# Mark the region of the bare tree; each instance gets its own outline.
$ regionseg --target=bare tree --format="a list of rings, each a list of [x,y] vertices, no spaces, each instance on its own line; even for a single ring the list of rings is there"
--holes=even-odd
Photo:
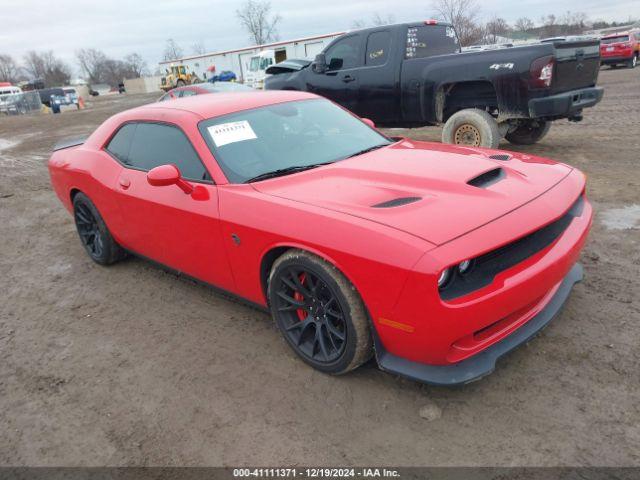
[[[15,61],[11,55],[5,54],[0,54],[0,81],[14,83],[17,79],[19,74],[19,70],[17,65]]]
[[[542,26],[541,35],[547,37],[551,37],[558,36],[561,32],[560,26],[558,25],[556,16],[553,14],[549,14],[549,15],[541,17],[541,22]]]
[[[68,65],[54,55],[53,51],[48,51],[40,53],[33,51],[29,51],[24,58],[25,69],[30,76],[35,79],[42,79],[46,86],[57,86],[69,83],[71,75],[71,71]]]
[[[163,60],[168,61],[175,60],[180,58],[184,56],[183,50],[177,43],[173,38],[169,38],[166,43],[165,49],[163,55]]]
[[[530,19],[526,17],[522,17],[517,19],[515,23],[514,27],[516,31],[525,32],[531,30],[535,27],[534,22]]]
[[[80,67],[88,82],[92,84],[104,82],[104,75],[105,63],[107,62],[108,58],[104,52],[93,48],[81,49],[76,52],[76,58]]]
[[[363,20],[361,19],[357,19],[352,22],[351,27],[354,30],[362,29],[367,27],[367,23]]]
[[[147,65],[144,59],[138,53],[134,52],[124,57],[124,61],[126,68],[130,74],[127,78],[138,78],[144,75],[147,71]]]
[[[506,21],[502,18],[495,16],[493,16],[487,23],[485,27],[486,36],[485,37],[486,42],[490,44],[494,44],[498,43],[500,37],[506,36],[509,32],[510,28]]]
[[[246,0],[244,4],[236,11],[236,15],[242,27],[249,35],[250,41],[258,45],[261,45],[278,39],[277,26],[281,19],[280,14],[271,15],[271,5],[269,1],[263,0]]]
[[[567,11],[563,16],[561,20],[563,32],[567,34],[580,34],[584,31],[588,19],[587,15],[583,12],[573,12]]]
[[[202,41],[198,41],[191,45],[191,50],[194,55],[202,55],[206,53],[207,53],[204,43]]]
[[[481,10],[475,0],[433,0],[432,8],[441,19],[452,24],[456,32],[461,45],[466,46],[480,42],[484,35],[483,29],[478,23],[478,17]]]
[[[372,22],[373,26],[378,26],[389,25],[395,23],[395,16],[392,14],[388,14],[384,17],[382,16],[377,12],[375,12],[372,16]]]

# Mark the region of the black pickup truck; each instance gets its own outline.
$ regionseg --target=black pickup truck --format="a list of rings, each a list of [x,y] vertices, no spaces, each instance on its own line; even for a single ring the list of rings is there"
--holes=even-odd
[[[428,21],[421,23],[389,25],[350,32],[336,39],[311,61],[290,60],[274,65],[267,70],[265,89],[303,90],[319,94],[339,103],[359,116],[371,119],[381,127],[417,127],[444,123],[443,142],[479,146],[496,147],[502,137],[515,144],[532,144],[541,139],[549,129],[551,121],[562,118],[577,121],[582,120],[582,110],[601,101],[604,89],[596,86],[600,63],[599,40],[560,41],[534,44],[491,50],[462,52],[455,32],[450,24]]]

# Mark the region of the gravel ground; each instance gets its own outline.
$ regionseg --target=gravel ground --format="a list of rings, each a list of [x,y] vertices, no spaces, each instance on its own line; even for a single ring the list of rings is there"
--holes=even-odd
[[[71,219],[50,189],[46,163],[52,144],[61,137],[88,132],[115,112],[154,100],[158,95],[97,97],[87,110],[0,120],[0,450],[0,465],[302,465],[381,465],[640,466],[640,178],[638,167],[640,144],[640,69],[604,70],[599,81],[606,89],[603,103],[587,112],[581,124],[558,121],[540,144],[518,149],[570,163],[586,172],[597,217],[583,257],[585,280],[576,287],[562,314],[537,338],[500,361],[496,371],[484,380],[459,388],[433,388],[382,373],[372,363],[339,379],[318,373],[295,358],[277,332],[269,316],[136,258],[106,269],[91,262],[81,248]],[[402,133],[413,138],[439,140],[440,128],[424,128]]]

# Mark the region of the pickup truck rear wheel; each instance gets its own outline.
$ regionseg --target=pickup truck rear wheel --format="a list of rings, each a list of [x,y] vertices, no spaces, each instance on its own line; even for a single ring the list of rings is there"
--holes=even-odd
[[[521,124],[514,130],[507,133],[504,137],[511,143],[517,145],[531,145],[541,140],[548,132],[552,122],[539,120],[530,120]]]
[[[443,142],[457,145],[476,146],[494,148],[498,146],[501,137],[499,127],[496,121],[488,112],[478,109],[465,109],[457,112],[448,119],[444,126],[442,137]]]

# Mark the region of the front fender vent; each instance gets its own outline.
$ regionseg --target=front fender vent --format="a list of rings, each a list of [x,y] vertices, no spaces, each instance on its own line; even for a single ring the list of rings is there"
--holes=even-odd
[[[397,207],[405,205],[419,201],[422,197],[401,197],[390,200],[376,204],[372,205],[373,208],[390,208]]]
[[[486,188],[490,186],[504,178],[505,174],[502,168],[495,168],[479,175],[467,181],[467,184],[475,187],[482,188]]]

